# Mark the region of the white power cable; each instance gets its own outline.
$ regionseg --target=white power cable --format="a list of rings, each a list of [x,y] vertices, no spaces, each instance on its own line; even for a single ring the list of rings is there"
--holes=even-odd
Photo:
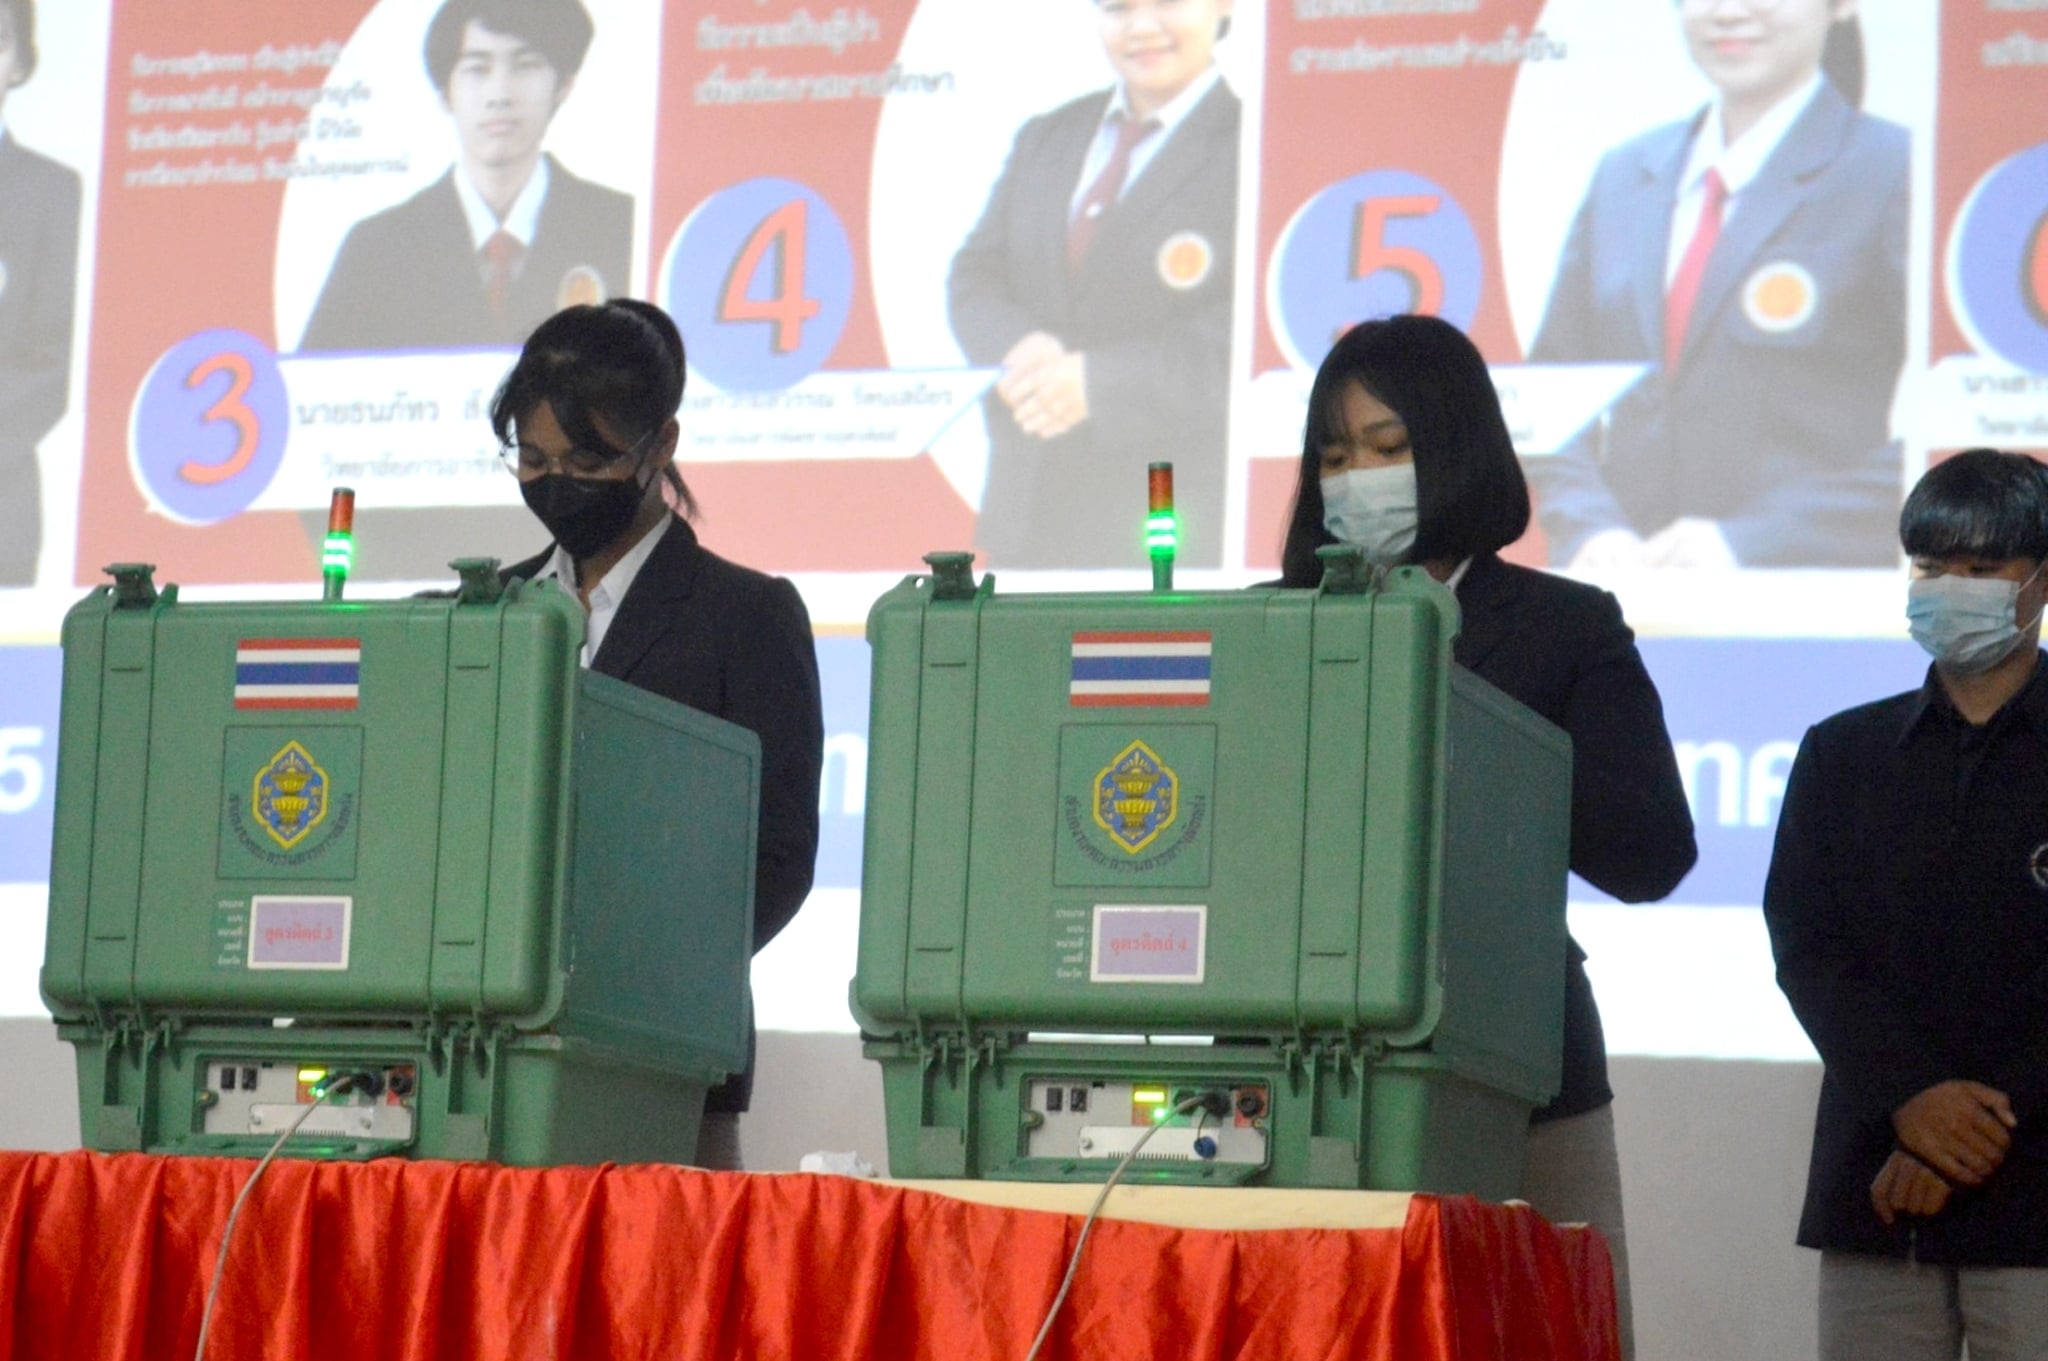
[[[1071,1255],[1064,1277],[1024,1361],[1036,1361],[1075,1278],[1083,1249],[1111,1191],[1154,1134],[1166,1125],[1161,1121],[1147,1127],[1133,1146],[1124,1154],[1103,1185],[1087,1214]],[[1173,1107],[1173,1114],[1182,1115],[1201,1107],[1207,1093],[1198,1093]]]
[[[225,1224],[205,1302],[193,1361],[204,1361],[211,1318],[237,1220],[247,1199],[267,1168],[286,1143],[327,1098],[352,1089],[356,1082],[356,1074],[344,1074],[331,1085],[319,1090],[314,1099],[276,1139],[262,1157],[236,1196]]]

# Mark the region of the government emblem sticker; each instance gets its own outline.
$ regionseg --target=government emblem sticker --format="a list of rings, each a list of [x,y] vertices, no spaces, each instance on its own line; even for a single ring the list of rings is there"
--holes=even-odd
[[[1797,262],[1782,260],[1763,265],[1751,275],[1742,288],[1742,305],[1745,316],[1758,330],[1773,334],[1787,333],[1804,325],[1813,317],[1818,301],[1818,286],[1812,274]]]
[[[327,774],[296,739],[277,752],[271,760],[253,779],[250,807],[273,840],[286,851],[294,848],[327,816],[330,785]]]
[[[1117,846],[1135,857],[1175,821],[1179,809],[1179,777],[1142,741],[1132,741],[1096,775],[1093,818]]]

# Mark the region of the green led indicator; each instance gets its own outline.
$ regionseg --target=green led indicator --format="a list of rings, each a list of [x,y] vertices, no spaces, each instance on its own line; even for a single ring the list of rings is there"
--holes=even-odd
[[[331,496],[329,523],[322,554],[323,600],[332,602],[341,600],[347,578],[353,566],[353,545],[352,541],[354,494],[350,488],[336,488]]]
[[[1170,591],[1179,535],[1174,502],[1172,466],[1171,462],[1158,462],[1148,465],[1148,513],[1146,521],[1146,545],[1151,565],[1154,591]]]
[[[1148,551],[1152,556],[1173,555],[1177,552],[1178,534],[1177,517],[1170,511],[1149,514],[1146,524],[1146,542]]]

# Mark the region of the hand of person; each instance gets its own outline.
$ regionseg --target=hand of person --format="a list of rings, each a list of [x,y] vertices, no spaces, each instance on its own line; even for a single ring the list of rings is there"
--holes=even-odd
[[[1014,413],[1040,370],[1056,361],[1066,353],[1065,346],[1055,337],[1045,331],[1033,331],[1020,338],[1003,357],[996,387],[997,394]]]
[[[1603,572],[1646,566],[1645,543],[1634,531],[1623,528],[1615,528],[1597,532],[1583,543],[1568,565],[1572,571]]]
[[[1019,339],[1004,356],[1002,372],[996,383],[997,393],[1025,432],[1043,440],[1057,437],[1087,418],[1084,355],[1068,351],[1055,336],[1036,330]]]
[[[1918,1159],[1901,1150],[1894,1150],[1871,1185],[1870,1194],[1873,1207],[1881,1220],[1889,1227],[1900,1213],[1924,1217],[1938,1214],[1946,1205],[1951,1193],[1950,1185]]]
[[[1020,428],[1034,437],[1050,440],[1064,434],[1088,418],[1085,356],[1081,353],[1068,351],[1019,378],[1016,399],[1010,402],[1012,413]]]
[[[1740,566],[1718,523],[1704,518],[1686,517],[1677,520],[1649,539],[1644,546],[1647,565],[1670,568],[1731,570]]]
[[[1890,1119],[1901,1146],[1953,1185],[1977,1187],[1999,1167],[2011,1142],[2010,1130],[2018,1124],[2007,1096],[1996,1089],[1970,1080],[1949,1080],[1923,1090],[1898,1108]]]

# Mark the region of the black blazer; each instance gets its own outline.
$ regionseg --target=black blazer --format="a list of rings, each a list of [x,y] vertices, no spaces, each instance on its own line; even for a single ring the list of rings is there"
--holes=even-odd
[[[1149,461],[1173,460],[1184,532],[1180,561],[1194,567],[1220,563],[1238,168],[1239,98],[1220,82],[1185,117],[1124,196],[1106,214],[1078,272],[1065,261],[1068,205],[1111,95],[1100,91],[1026,122],[978,223],[954,259],[949,280],[950,317],[956,338],[972,364],[993,367],[1025,334],[1043,330],[1086,357],[1089,418],[1063,436],[1045,441],[1023,433],[993,391],[986,402],[991,455],[977,538],[998,566],[1142,566],[1145,469]]]
[[[1568,733],[1573,743],[1570,869],[1599,889],[1625,902],[1651,901],[1668,895],[1695,863],[1697,853],[1692,820],[1658,695],[1613,595],[1585,584],[1510,564],[1490,554],[1473,559],[1457,589],[1462,620],[1454,660]],[[1566,999],[1564,1075],[1561,1093],[1538,1119],[1583,1113],[1610,1102],[1600,1018],[1583,965],[1584,954],[1574,941],[1569,952]]]
[[[400,350],[519,345],[539,323],[574,298],[565,288],[584,270],[595,271],[599,299],[632,292],[629,276],[633,206],[629,196],[577,178],[549,156],[549,184],[532,241],[509,294],[504,318],[492,314],[472,237],[450,171],[410,199],[356,223],[343,242],[300,344],[303,351]]]
[[[59,420],[67,406],[82,185],[76,171],[26,149],[9,134],[0,137],[0,462],[13,455],[30,453]]]
[[[737,565],[703,548],[688,522],[675,518],[629,587],[592,663],[594,670],[752,730],[762,741],[762,774],[753,943],[757,952],[793,918],[811,888],[818,840],[818,804],[823,738],[818,668],[808,614],[791,583]],[[751,1093],[751,1039],[748,1069],[711,1095],[707,1110],[744,1111]],[[531,578],[545,568],[555,548],[507,569],[504,575]]]
[[[1454,660],[1567,732],[1573,743],[1571,870],[1622,902],[1648,902],[1667,896],[1694,864],[1697,855],[1692,819],[1659,699],[1615,598],[1606,591],[1556,575],[1509,564],[1490,554],[1473,559],[1457,590],[1462,623],[1454,648]]]

